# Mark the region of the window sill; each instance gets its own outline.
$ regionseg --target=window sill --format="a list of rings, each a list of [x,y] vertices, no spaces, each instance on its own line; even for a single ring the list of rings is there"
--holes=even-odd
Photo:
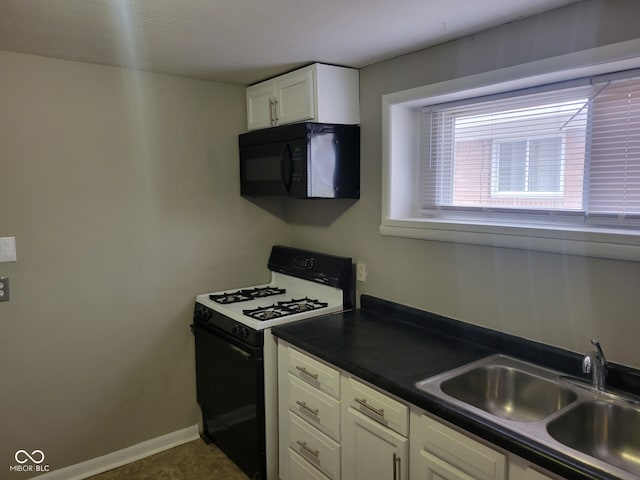
[[[413,218],[404,219],[385,219],[380,227],[381,235],[427,240],[536,251],[640,262],[640,233],[610,229],[582,227],[556,227],[498,225]]]

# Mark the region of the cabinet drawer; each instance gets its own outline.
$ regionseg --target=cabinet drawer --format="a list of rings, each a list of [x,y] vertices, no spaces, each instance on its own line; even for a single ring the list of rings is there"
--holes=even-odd
[[[480,480],[506,480],[506,460],[505,455],[425,415],[420,415],[418,422],[420,449],[430,453],[474,478]]]
[[[292,348],[288,348],[288,359],[289,371],[292,375],[339,400],[340,398],[340,372]]]
[[[321,471],[328,477],[334,480],[339,480],[340,476],[340,445],[316,429],[312,427],[290,410],[289,415],[290,443],[290,448],[298,453],[306,460]]]
[[[289,403],[289,409],[302,417],[314,426],[321,430],[335,440],[339,441],[340,437],[340,402],[308,385],[291,375],[289,375],[289,384],[290,388]]]
[[[293,450],[289,449],[288,453],[289,465],[289,480],[329,480],[326,476],[312,466]]]
[[[344,403],[372,419],[382,424],[404,436],[408,436],[408,407],[384,394],[352,378],[345,378],[344,395]]]

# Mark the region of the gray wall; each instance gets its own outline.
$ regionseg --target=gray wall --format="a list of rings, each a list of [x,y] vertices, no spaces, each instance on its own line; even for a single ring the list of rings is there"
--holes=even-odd
[[[0,264],[0,275],[11,276],[13,300],[0,306],[0,469],[12,464],[16,449],[43,449],[52,468],[78,463],[196,423],[199,417],[195,400],[193,344],[189,329],[194,294],[268,280],[265,262],[271,244],[282,243],[350,256],[369,263],[370,278],[360,291],[578,351],[585,351],[592,336],[600,338],[610,359],[640,368],[637,334],[640,306],[640,264],[380,236],[381,94],[640,36],[640,2],[632,0],[584,1],[561,10],[368,67],[361,71],[362,155],[362,198],[358,201],[300,201],[287,204],[287,227],[281,202],[256,205],[238,196],[236,135],[245,129],[244,89],[240,87],[0,52],[0,236],[17,236],[18,262]]]
[[[268,281],[266,261],[272,244],[288,242],[281,204],[269,206],[278,216],[239,197],[237,135],[246,129],[245,88],[4,52],[0,52],[0,236],[17,236],[18,263],[0,263],[0,275],[10,275],[12,301],[0,304],[0,478],[26,478],[7,470],[17,449],[42,449],[52,470],[80,462],[198,423],[199,411],[196,403],[193,340],[189,329],[195,294]]]
[[[380,236],[378,231],[381,215],[381,96],[387,93],[640,37],[640,2],[632,0],[584,1],[540,16],[511,23],[495,29],[364,68],[360,71],[362,147],[361,199],[353,204],[329,202],[294,202],[289,209],[291,245],[343,254],[368,262],[369,278],[359,289],[365,293],[580,352],[590,349],[589,338],[598,337],[611,360],[640,368],[640,352],[637,333],[640,323],[640,263],[618,261]]]

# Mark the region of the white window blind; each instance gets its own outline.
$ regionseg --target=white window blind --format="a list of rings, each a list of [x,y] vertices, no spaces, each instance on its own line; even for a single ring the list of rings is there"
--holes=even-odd
[[[616,216],[620,218],[640,216],[640,75],[631,78],[621,79],[599,79],[594,85],[602,91],[592,102],[591,137],[590,141],[588,199],[586,209],[590,215]]]
[[[421,212],[426,216],[446,218],[457,215],[471,215],[479,218],[500,215],[517,222],[521,218],[549,221],[631,224],[640,217],[640,72],[636,71],[504,94],[423,108],[424,131],[423,140],[424,158],[421,174]]]

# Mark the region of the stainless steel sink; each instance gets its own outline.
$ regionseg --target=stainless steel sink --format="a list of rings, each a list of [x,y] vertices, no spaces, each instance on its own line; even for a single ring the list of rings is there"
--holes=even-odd
[[[573,391],[558,384],[522,370],[511,366],[493,365],[485,365],[460,374],[442,382],[440,387],[443,392],[459,400],[502,418],[524,422],[532,422],[540,420],[563,408],[576,400],[578,396]]]
[[[588,465],[595,466],[621,479],[640,480],[640,404],[638,398],[595,390],[589,385],[555,371],[502,355],[493,355],[483,359],[417,382],[416,387],[430,395],[440,399],[454,408],[488,420],[520,437],[526,437],[555,451],[562,456],[577,459]]]
[[[640,409],[620,404],[602,401],[588,401],[577,405],[548,423],[547,431],[554,439],[571,448],[619,467],[640,476]]]
[[[417,388],[446,400],[459,407],[482,410],[479,414],[490,419],[499,418],[508,422],[523,423],[537,422],[573,403],[579,397],[572,388],[559,382],[559,372],[548,370],[526,362],[502,355],[494,355],[416,383]]]

